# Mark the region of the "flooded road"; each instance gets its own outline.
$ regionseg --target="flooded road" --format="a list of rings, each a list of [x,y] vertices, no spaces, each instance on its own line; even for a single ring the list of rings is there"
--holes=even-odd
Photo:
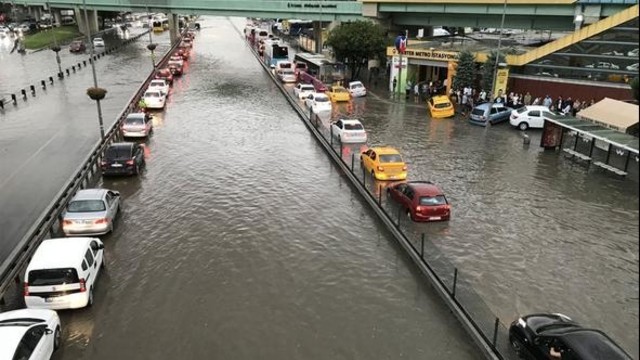
[[[237,359],[478,359],[475,348],[456,320],[337,171],[246,48],[241,43],[227,18],[203,19],[186,76],[176,81],[166,113],[155,118],[155,131],[148,143],[147,171],[139,178],[107,179],[100,185],[123,192],[124,211],[112,235],[105,237],[107,270],[96,286],[96,304],[91,309],[61,312],[65,342],[54,359],[187,359],[206,358]]]
[[[100,137],[96,105],[86,94],[86,89],[93,86],[92,70],[89,67],[47,88],[47,93],[29,99],[29,104],[20,104],[16,109],[10,108],[0,115],[0,194],[0,262],[4,260],[36,219],[47,207],[85,158]],[[145,41],[141,39],[95,61],[99,86],[108,90],[107,96],[101,103],[105,130],[111,125],[151,70],[151,62]],[[169,37],[167,33],[153,38],[158,44],[157,53],[162,54],[168,49]],[[4,65],[19,72],[15,58],[0,60],[3,67],[3,75],[13,73],[4,71]],[[33,66],[32,74],[45,74],[45,69]],[[24,57],[39,56],[37,52]],[[22,55],[11,54],[16,58]]]

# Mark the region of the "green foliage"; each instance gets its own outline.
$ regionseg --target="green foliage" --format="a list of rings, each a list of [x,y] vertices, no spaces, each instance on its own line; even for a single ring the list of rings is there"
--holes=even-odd
[[[639,77],[634,77],[630,82],[630,84],[632,91],[633,96],[635,100],[640,101],[640,81]]]
[[[376,23],[369,21],[360,21],[344,23],[335,28],[329,33],[326,44],[333,49],[336,59],[347,64],[352,71],[352,77],[357,78],[359,74],[361,67],[367,64],[368,59],[380,58],[384,56],[386,45],[386,41],[383,29]]]
[[[37,33],[26,35],[23,41],[25,48],[30,49],[38,49],[53,46],[54,42],[54,33],[56,41],[60,44],[66,43],[82,35],[78,30],[76,26],[63,26],[39,31]]]
[[[481,70],[482,72],[482,86],[487,92],[491,91],[493,86],[495,75],[495,68],[497,53],[498,52],[494,50],[488,55],[487,60],[482,66]],[[500,55],[498,63],[502,63],[506,62],[505,58],[503,53],[500,53]]]
[[[473,86],[476,76],[475,55],[468,50],[464,50],[459,53],[458,61],[456,65],[456,73],[453,79],[453,85],[452,83],[454,89],[461,89],[469,85]]]

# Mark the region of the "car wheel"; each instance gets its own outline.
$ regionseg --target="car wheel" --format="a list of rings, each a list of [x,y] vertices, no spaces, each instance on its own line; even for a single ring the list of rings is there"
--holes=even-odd
[[[54,337],[53,341],[54,351],[58,349],[60,349],[59,348],[61,344],[61,331],[59,326],[57,326],[54,333]]]
[[[510,342],[512,347],[518,358],[522,358],[522,349],[521,345],[516,339],[512,338],[511,337]]]
[[[92,306],[94,302],[93,291],[92,286],[89,290],[89,296],[87,304],[87,307],[91,307]]]
[[[524,131],[528,129],[528,124],[525,122],[521,122],[518,126],[518,128],[522,131]]]

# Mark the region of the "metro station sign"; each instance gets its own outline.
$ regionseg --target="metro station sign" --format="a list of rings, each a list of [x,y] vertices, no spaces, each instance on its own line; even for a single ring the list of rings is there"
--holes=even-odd
[[[459,54],[458,52],[443,51],[424,49],[411,49],[407,48],[403,55],[409,58],[428,60],[441,61],[446,62],[453,61],[457,61]],[[398,55],[398,53],[395,47],[387,47],[387,55],[392,57]]]

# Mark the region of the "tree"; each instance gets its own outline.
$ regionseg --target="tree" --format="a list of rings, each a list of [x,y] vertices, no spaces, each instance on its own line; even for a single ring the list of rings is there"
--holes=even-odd
[[[464,50],[459,53],[458,61],[456,67],[456,73],[453,79],[453,85],[452,83],[454,89],[461,89],[467,86],[473,86],[476,77],[475,56],[473,53],[468,50]]]
[[[384,34],[384,30],[376,23],[369,21],[363,21],[359,20],[354,22],[344,23],[335,28],[330,32],[326,41],[327,45],[332,47],[337,60],[346,63],[351,70],[351,74],[352,78],[358,78],[360,70],[367,62],[370,58],[377,58],[384,54],[386,41]]]
[[[630,84],[632,91],[633,96],[636,101],[640,101],[640,80],[637,76],[630,81]]]
[[[487,60],[482,66],[482,88],[488,92],[492,90],[494,82],[495,72],[495,68],[497,53],[498,52],[494,50],[488,55]],[[505,58],[503,53],[500,53],[499,61],[497,62],[502,63],[506,62]]]

